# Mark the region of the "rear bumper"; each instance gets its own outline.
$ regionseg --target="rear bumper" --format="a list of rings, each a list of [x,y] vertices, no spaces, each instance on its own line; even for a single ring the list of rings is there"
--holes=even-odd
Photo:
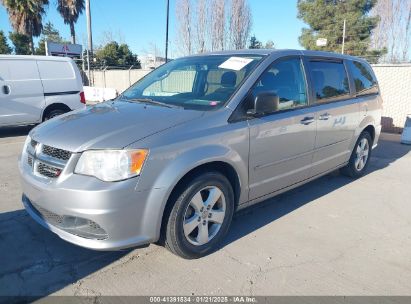
[[[375,126],[375,134],[374,138],[373,147],[372,147],[373,149],[377,147],[380,136],[381,135],[382,125],[377,125],[379,126]]]
[[[61,238],[71,243],[84,247],[97,250],[114,250],[143,245],[156,241],[159,236],[159,228],[162,216],[162,204],[166,191],[161,189],[142,191],[136,191],[138,178],[116,183],[106,183],[91,177],[77,175],[73,174],[63,181],[45,182],[32,175],[28,167],[19,163],[19,167],[23,191],[23,203],[30,216],[41,225],[55,233]],[[77,218],[89,220],[94,225],[101,228],[107,236],[102,237],[86,236],[75,229],[67,229],[57,224],[55,217]]]

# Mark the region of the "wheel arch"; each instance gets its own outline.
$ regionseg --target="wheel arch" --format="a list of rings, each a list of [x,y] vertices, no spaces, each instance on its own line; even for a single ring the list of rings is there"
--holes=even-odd
[[[66,104],[62,103],[53,103],[48,105],[47,106],[44,110],[42,116],[42,121],[44,121],[47,116],[51,111],[56,110],[62,110],[66,112],[72,111],[71,110]]]
[[[359,137],[364,131],[368,131],[372,138],[373,142],[373,144],[376,137],[376,124],[374,119],[372,116],[368,116],[363,118],[363,119],[356,130],[355,135],[351,143],[351,150],[353,149],[356,142]]]
[[[366,126],[361,133],[364,133],[362,132],[367,131],[371,136],[371,138],[373,142],[372,144],[374,143],[375,135],[376,130],[375,129],[374,125],[373,125],[369,124],[371,125]]]
[[[225,161],[219,160],[215,160],[198,165],[187,172],[182,176],[174,186],[168,196],[162,215],[160,230],[160,242],[163,242],[163,239],[168,217],[175,201],[182,190],[184,185],[191,180],[197,176],[202,174],[206,172],[218,172],[225,176],[231,184],[234,194],[235,203],[235,208],[238,206],[240,198],[241,190],[241,180],[239,175],[234,166],[229,163]]]

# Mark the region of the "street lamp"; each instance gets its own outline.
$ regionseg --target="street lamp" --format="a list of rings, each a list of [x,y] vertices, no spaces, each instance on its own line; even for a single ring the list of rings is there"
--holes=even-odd
[[[165,0],[167,1],[166,10],[166,37],[165,54],[165,63],[167,63],[168,59],[168,49],[169,31],[169,0]]]

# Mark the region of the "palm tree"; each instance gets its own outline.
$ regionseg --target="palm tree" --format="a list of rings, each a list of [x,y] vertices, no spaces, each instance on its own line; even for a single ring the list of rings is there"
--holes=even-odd
[[[72,43],[75,44],[76,42],[75,32],[75,28],[74,26],[77,21],[79,16],[83,11],[85,7],[85,3],[84,0],[57,0],[57,9],[60,14],[64,20],[64,24],[65,23],[70,25],[71,39]]]
[[[33,37],[37,37],[41,34],[43,26],[42,23],[42,18],[45,13],[45,7],[49,4],[49,0],[0,0],[5,7],[8,13],[11,24],[13,28],[17,33],[25,35],[29,37],[29,42],[31,53],[34,54]]]

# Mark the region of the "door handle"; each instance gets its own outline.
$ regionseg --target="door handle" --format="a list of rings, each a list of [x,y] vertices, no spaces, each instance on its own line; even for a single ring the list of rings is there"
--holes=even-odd
[[[319,116],[319,120],[327,120],[331,118],[331,114],[327,113],[323,113],[325,114],[322,114]]]
[[[11,90],[10,91],[10,86],[8,85],[4,85],[2,89],[2,90],[5,95],[9,95]]]
[[[313,117],[307,117],[303,118],[300,122],[302,123],[300,124],[308,125],[314,122],[315,120],[315,118]]]

